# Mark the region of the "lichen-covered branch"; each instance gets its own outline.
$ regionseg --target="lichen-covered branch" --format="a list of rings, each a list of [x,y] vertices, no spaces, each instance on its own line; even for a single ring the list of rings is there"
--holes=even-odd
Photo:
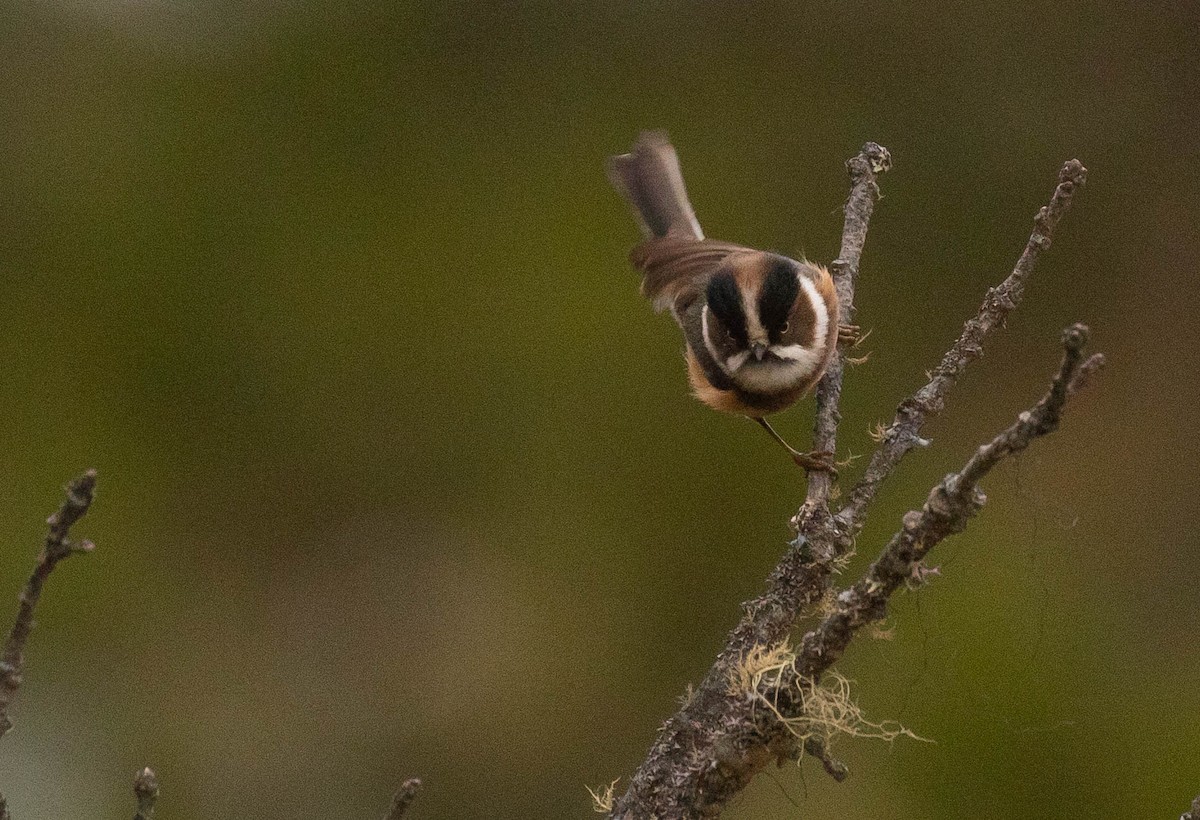
[[[922,510],[906,514],[902,527],[859,582],[837,596],[832,610],[815,629],[805,635],[797,654],[785,643],[759,651],[745,659],[742,692],[757,709],[748,726],[781,761],[798,757],[800,747],[824,761],[824,747],[824,737],[840,732],[890,738],[909,733],[901,727],[869,723],[849,700],[844,678],[831,691],[821,685],[821,678],[842,655],[859,629],[885,617],[888,601],[897,590],[919,577],[920,562],[938,542],[962,530],[986,500],[977,485],[1001,460],[1025,449],[1036,439],[1056,430],[1066,401],[1104,364],[1103,356],[1082,357],[1088,333],[1084,325],[1074,325],[1063,332],[1064,359],[1047,393],[1033,408],[1020,414],[1016,421],[987,444],[980,447],[959,472],[948,476],[932,490]],[[835,766],[829,773],[840,780],[846,771]]]
[[[395,795],[387,814],[385,815],[384,820],[399,820],[403,817],[416,796],[422,784],[421,780],[417,778],[412,778],[405,781]]]
[[[134,792],[137,800],[138,808],[133,820],[153,820],[156,805],[159,793],[159,784],[155,773],[150,767],[146,767],[137,773],[134,780]]]
[[[93,500],[96,481],[96,471],[89,470],[66,485],[66,498],[58,510],[47,519],[48,531],[37,563],[20,596],[18,614],[0,654],[0,738],[13,726],[7,711],[21,684],[24,661],[24,649],[34,625],[34,612],[46,580],[60,561],[74,553],[90,551],[94,546],[89,540],[73,544],[68,538],[70,527],[86,514]]]
[[[1024,250],[1009,276],[999,286],[989,290],[977,314],[966,323],[960,336],[931,375],[929,382],[900,404],[893,422],[886,430],[862,477],[849,494],[847,503],[837,514],[838,523],[852,535],[862,529],[868,508],[881,485],[908,451],[926,443],[919,434],[926,421],[943,410],[945,397],[970,363],[981,356],[983,342],[994,329],[1003,325],[1006,318],[1022,300],[1025,285],[1043,251],[1050,246],[1055,228],[1072,203],[1073,194],[1086,182],[1086,168],[1073,158],[1061,167],[1058,183],[1048,204],[1036,213],[1034,228]]]
[[[1063,333],[1064,358],[1048,392],[1034,408],[1020,414],[1016,421],[973,455],[960,472],[948,476],[932,490],[922,510],[906,513],[902,526],[859,582],[837,596],[835,609],[816,629],[804,635],[794,673],[805,680],[815,681],[840,658],[856,632],[866,624],[884,618],[890,595],[914,577],[914,570],[933,547],[948,536],[962,531],[987,499],[978,488],[979,481],[1003,459],[1025,449],[1032,441],[1057,429],[1065,403],[1104,362],[1103,356],[1082,357],[1089,330],[1078,323]]]
[[[1181,815],[1180,820],[1200,820],[1200,795],[1193,800],[1191,806],[1191,810]]]
[[[725,730],[742,722],[746,703],[729,693],[727,681],[732,670],[752,647],[778,643],[788,635],[802,612],[816,602],[828,588],[834,560],[848,542],[839,536],[827,506],[831,476],[817,471],[810,473],[807,500],[794,522],[798,535],[768,579],[766,592],[742,606],[745,614],[691,699],[663,725],[648,755],[631,780],[629,788],[615,803],[610,817],[631,820],[656,816],[660,818],[708,816],[717,812],[771,756],[770,751],[754,755],[755,765],[740,767],[718,782],[712,780],[713,760],[739,756],[740,751],[724,747],[731,735]],[[845,219],[840,256],[831,266],[839,296],[843,323],[853,315],[854,285],[868,225],[879,193],[876,177],[892,167],[888,150],[869,142],[847,164],[852,187],[844,208]],[[831,451],[835,448],[843,367],[839,355],[818,386],[814,449]],[[824,756],[827,767],[836,772],[840,764]]]

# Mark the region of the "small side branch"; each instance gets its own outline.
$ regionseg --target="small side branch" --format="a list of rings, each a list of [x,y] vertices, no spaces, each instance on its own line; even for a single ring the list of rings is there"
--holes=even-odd
[[[1031,409],[1020,414],[1017,420],[989,443],[979,448],[959,473],[949,475],[932,490],[922,510],[906,513],[902,526],[861,580],[838,596],[835,611],[803,638],[795,673],[813,683],[843,654],[855,633],[866,624],[884,618],[889,597],[913,576],[914,570],[933,547],[948,536],[962,531],[986,500],[977,483],[1003,459],[1025,449],[1032,441],[1057,429],[1065,403],[1105,362],[1100,354],[1085,359],[1082,352],[1088,337],[1087,327],[1078,323],[1063,332],[1064,359],[1048,393]]]
[[[854,314],[854,298],[860,260],[874,206],[880,195],[876,179],[878,175],[890,170],[892,162],[888,149],[869,141],[862,148],[859,154],[847,161],[846,165],[853,186],[844,207],[844,226],[839,257],[831,263],[830,268],[839,299],[839,324],[851,325]],[[832,362],[817,386],[813,444],[813,451],[835,453],[840,415],[839,408],[845,361],[844,349]],[[809,475],[806,505],[823,506],[827,503],[834,479],[833,474],[827,471],[813,471]]]
[[[412,778],[405,781],[395,795],[388,812],[383,820],[399,820],[403,817],[423,784],[419,778]]]
[[[1056,188],[1048,204],[1039,210],[1034,220],[1035,224],[1024,251],[1010,274],[998,287],[990,289],[976,315],[966,323],[960,337],[945,355],[927,383],[899,405],[894,421],[883,433],[882,439],[862,477],[849,494],[849,500],[836,517],[840,525],[852,534],[859,531],[865,521],[867,511],[880,486],[908,451],[926,442],[918,435],[928,418],[941,412],[947,394],[970,363],[982,355],[984,341],[1021,302],[1025,286],[1043,251],[1050,247],[1056,225],[1070,207],[1074,194],[1086,181],[1086,168],[1077,160],[1071,159],[1062,166]]]
[[[47,519],[48,531],[36,566],[21,594],[18,614],[0,654],[0,738],[12,727],[8,714],[9,707],[21,684],[24,659],[24,649],[34,625],[34,612],[46,580],[59,562],[74,553],[91,551],[95,546],[89,541],[71,542],[68,537],[71,526],[86,514],[93,500],[96,481],[96,471],[89,470],[66,485],[66,498],[58,510]]]
[[[832,474],[816,470],[809,474],[806,501],[792,523],[798,534],[770,576],[764,594],[742,605],[746,614],[731,635],[722,657],[720,676],[722,683],[730,666],[756,646],[771,646],[785,639],[801,614],[825,593],[834,560],[847,545],[828,514],[827,502],[832,484]],[[854,314],[853,302],[860,261],[875,202],[880,196],[877,177],[893,167],[888,149],[869,141],[846,165],[853,186],[844,206],[844,225],[840,254],[830,267],[839,295],[840,323],[849,324]],[[817,386],[813,450],[834,453],[840,416],[839,406],[844,374],[844,351],[835,358]]]
[[[138,809],[133,820],[153,820],[155,808],[159,793],[159,786],[155,772],[150,767],[144,767],[134,778],[134,791],[137,799]]]
[[[804,751],[819,761],[828,775],[838,782],[842,782],[849,776],[849,769],[844,763],[830,755],[826,742],[821,738],[815,735],[807,738],[804,743]]]

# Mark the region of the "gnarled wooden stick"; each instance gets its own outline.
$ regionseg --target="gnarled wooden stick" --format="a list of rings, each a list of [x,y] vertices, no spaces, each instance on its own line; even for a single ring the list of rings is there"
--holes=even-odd
[[[34,625],[34,613],[44,584],[59,562],[74,553],[91,551],[95,546],[88,540],[73,544],[68,538],[70,527],[86,514],[93,500],[96,481],[96,471],[89,470],[66,485],[66,498],[58,510],[47,519],[48,529],[44,544],[36,565],[21,594],[18,614],[0,654],[0,738],[13,726],[8,716],[8,709],[21,684],[24,661],[24,649]]]

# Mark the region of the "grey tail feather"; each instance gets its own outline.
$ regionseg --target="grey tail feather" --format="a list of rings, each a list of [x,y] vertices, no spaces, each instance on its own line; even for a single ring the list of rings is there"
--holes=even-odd
[[[607,164],[607,175],[612,185],[632,205],[643,232],[647,238],[671,235],[703,239],[703,234],[687,196],[677,154],[664,131],[645,131],[640,134],[630,153],[610,157]]]

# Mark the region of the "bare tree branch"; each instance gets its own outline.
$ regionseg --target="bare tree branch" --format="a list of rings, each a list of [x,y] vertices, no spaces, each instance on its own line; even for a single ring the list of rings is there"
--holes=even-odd
[[[0,738],[13,726],[8,716],[8,709],[22,682],[23,658],[24,647],[34,626],[34,612],[45,582],[59,561],[77,552],[89,552],[95,547],[89,540],[73,544],[68,538],[70,527],[86,514],[93,500],[96,481],[96,470],[89,470],[66,485],[66,498],[58,510],[46,520],[49,527],[37,564],[21,594],[18,614],[0,655]]]
[[[155,772],[150,767],[146,767],[137,773],[134,780],[134,790],[138,805],[138,809],[133,820],[153,820],[155,808],[159,793],[159,786]]]
[[[820,598],[827,586],[833,562],[843,542],[833,528],[827,505],[832,476],[825,471],[810,472],[806,502],[792,523],[800,534],[768,578],[767,590],[759,597],[744,604],[745,615],[730,636],[724,652],[713,670],[723,683],[729,666],[755,646],[770,645],[785,639],[802,612]],[[860,259],[874,205],[880,194],[876,176],[892,168],[888,150],[870,141],[846,165],[853,185],[844,207],[845,218],[840,257],[830,265],[839,295],[840,323],[849,323],[854,313],[853,299]],[[837,356],[817,386],[814,451],[835,451],[845,354]]]
[[[1064,358],[1049,390],[1033,409],[1021,413],[1017,420],[989,443],[979,448],[959,473],[949,475],[932,490],[922,510],[906,513],[902,526],[859,582],[837,596],[835,610],[815,629],[803,637],[794,673],[814,683],[843,653],[856,631],[866,624],[884,618],[889,597],[914,576],[914,569],[930,550],[943,539],[962,530],[987,499],[978,489],[978,482],[1003,459],[1026,448],[1035,439],[1056,430],[1067,399],[1082,385],[1081,376],[1085,379],[1105,364],[1102,355],[1084,360],[1082,352],[1088,337],[1087,327],[1078,323],[1063,332]]]
[[[1181,815],[1180,820],[1200,820],[1200,795],[1193,800],[1191,806],[1191,810]]]
[[[937,542],[962,528],[984,500],[976,484],[998,461],[1056,428],[1064,402],[1103,365],[1102,357],[1082,358],[1087,329],[1080,325],[1064,333],[1066,357],[1049,394],[1000,436],[980,449],[961,472],[936,487],[923,511],[905,516],[904,529],[894,537],[863,581],[838,596],[834,610],[801,644],[799,655],[781,654],[785,661],[752,685],[774,687],[767,700],[763,690],[751,692],[734,681],[750,659],[784,645],[798,617],[827,593],[835,560],[850,550],[878,488],[908,450],[922,442],[917,434],[928,417],[940,411],[946,395],[970,362],[981,355],[983,339],[1019,304],[1026,281],[1087,171],[1074,159],[1063,166],[1051,203],[1039,211],[1031,238],[1011,275],[990,293],[924,388],[901,404],[897,416],[846,506],[835,516],[828,510],[834,476],[813,471],[805,502],[791,522],[798,535],[769,577],[766,593],[744,605],[745,614],[694,695],[664,726],[625,794],[613,805],[613,819],[713,817],[771,761],[797,760],[802,751],[820,760],[828,773],[841,781],[847,768],[831,757],[820,732],[797,732],[797,721],[805,719],[805,701],[860,627],[881,616],[893,591],[920,574],[920,559]],[[891,167],[886,150],[869,143],[848,165],[854,185],[847,204],[841,257],[832,266],[841,301],[841,323],[848,324],[853,316],[854,285],[867,226],[878,191],[875,175]],[[828,371],[818,390],[813,449],[833,451],[836,445],[844,356]]]
[[[736,750],[717,747],[727,739],[726,726],[744,721],[745,701],[729,695],[728,679],[741,658],[757,646],[772,645],[784,640],[802,612],[816,602],[828,588],[834,560],[848,540],[840,538],[827,507],[831,476],[817,471],[809,474],[808,498],[793,523],[799,534],[771,574],[764,594],[743,605],[744,617],[728,637],[726,645],[688,703],[663,725],[648,755],[611,813],[612,818],[678,817],[697,816],[698,806],[719,806],[743,786],[752,772],[746,768],[709,794],[696,794],[704,774],[715,759],[737,755]],[[854,285],[872,210],[879,195],[876,176],[892,167],[887,150],[872,142],[846,163],[853,187],[845,205],[845,221],[840,256],[831,266],[839,296],[841,321],[847,322],[853,314]],[[834,451],[843,371],[842,355],[838,357],[821,381],[817,393],[817,419],[814,431],[814,449]],[[831,772],[839,769],[837,762],[818,754]]]
[[[970,363],[982,355],[982,345],[987,336],[1004,322],[1021,301],[1026,283],[1043,251],[1050,247],[1055,226],[1070,207],[1074,193],[1086,182],[1086,168],[1073,158],[1061,167],[1058,183],[1049,203],[1036,213],[1034,228],[1023,252],[1009,276],[997,287],[989,290],[977,314],[966,323],[960,337],[945,355],[927,384],[899,405],[894,421],[884,432],[882,439],[862,477],[849,494],[849,500],[836,516],[840,525],[852,535],[862,529],[868,508],[880,486],[908,451],[927,442],[918,435],[926,421],[943,409],[946,395]]]
[[[889,170],[892,164],[889,152],[877,143],[865,143],[858,155],[847,161],[847,168],[852,181],[852,189],[844,208],[844,227],[839,257],[829,265],[839,299],[839,324],[851,325],[854,315],[854,298],[860,260],[875,202],[880,197],[876,176]],[[813,451],[835,453],[840,414],[839,408],[845,361],[844,349],[832,362],[817,386]],[[835,476],[827,471],[814,471],[809,476],[807,498],[808,505],[826,505]]]
[[[418,791],[423,784],[419,778],[412,778],[405,781],[394,797],[390,808],[383,820],[400,820],[404,815],[415,798]]]
[[[760,669],[742,689],[752,705],[763,707],[752,713],[743,730],[781,760],[797,758],[801,746],[824,761],[824,736],[839,731],[855,731],[855,725],[820,716],[811,704],[821,702],[820,677],[840,658],[856,633],[864,626],[885,617],[888,601],[895,591],[915,579],[920,562],[937,543],[961,530],[986,501],[977,484],[1002,460],[1027,448],[1035,439],[1057,430],[1066,401],[1105,363],[1102,355],[1082,358],[1089,331],[1084,325],[1074,325],[1063,332],[1064,358],[1049,390],[1035,407],[1020,414],[1017,420],[974,454],[959,473],[947,476],[930,494],[922,510],[906,514],[901,528],[858,583],[836,596],[833,611],[804,638],[796,655],[784,643],[751,659],[745,665]],[[890,732],[882,725],[874,727],[880,736],[896,736],[903,731]],[[844,768],[829,771],[838,780],[845,776]],[[817,753],[811,749],[815,740],[820,741]]]

